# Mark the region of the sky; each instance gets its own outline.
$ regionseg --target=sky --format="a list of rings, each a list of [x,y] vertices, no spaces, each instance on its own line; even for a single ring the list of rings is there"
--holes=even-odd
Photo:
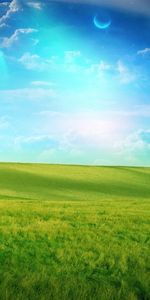
[[[150,7],[147,0],[124,0],[120,1],[114,0],[68,0],[48,1],[16,0],[8,1],[0,0],[0,161],[57,163],[99,165],[119,165],[150,166]]]

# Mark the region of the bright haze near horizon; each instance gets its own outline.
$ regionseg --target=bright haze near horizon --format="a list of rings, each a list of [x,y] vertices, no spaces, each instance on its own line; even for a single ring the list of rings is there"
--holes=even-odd
[[[106,165],[137,165],[150,166],[150,7],[147,1],[134,0],[120,1],[111,0],[87,1],[65,0],[51,1],[13,0],[11,1],[0,1],[0,68],[1,72],[0,85],[0,161],[37,162]]]

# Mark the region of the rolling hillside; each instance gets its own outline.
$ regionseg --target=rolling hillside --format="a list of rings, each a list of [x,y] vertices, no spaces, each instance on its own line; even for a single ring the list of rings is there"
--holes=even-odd
[[[0,195],[1,199],[13,199],[46,200],[55,200],[53,199],[62,200],[95,200],[111,196],[112,197],[120,197],[128,199],[129,198],[150,198],[150,168],[140,168],[118,167],[100,167],[78,166],[49,165],[31,164],[4,164],[6,163],[0,165]]]
[[[74,166],[31,164],[18,164],[0,163],[0,299],[20,300],[29,299],[47,300],[52,299],[57,300],[113,300],[148,300],[150,296],[150,258],[149,254],[150,242],[150,168],[105,167]]]

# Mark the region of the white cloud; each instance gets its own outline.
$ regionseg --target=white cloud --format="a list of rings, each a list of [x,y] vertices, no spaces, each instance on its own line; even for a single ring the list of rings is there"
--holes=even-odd
[[[9,2],[2,2],[1,4],[0,2],[0,7],[3,7],[4,5],[4,7],[9,5]]]
[[[144,56],[150,54],[150,48],[146,48],[142,50],[139,50],[137,53],[137,55],[141,55]]]
[[[28,52],[24,53],[17,61],[22,64],[26,69],[31,70],[42,71],[57,70],[61,70],[65,72],[74,73],[79,74],[84,76],[93,74],[95,78],[107,80],[107,76],[111,75],[111,78],[116,79],[116,74],[121,84],[127,84],[133,82],[137,79],[137,74],[134,70],[129,70],[127,66],[120,60],[114,64],[110,64],[109,62],[101,60],[99,63],[93,64],[86,63],[85,59],[83,65],[79,64],[77,59],[81,57],[81,51],[66,51],[64,54],[64,59],[62,62],[59,57],[53,56],[49,58],[45,58],[40,56],[36,54],[32,54]]]
[[[42,111],[38,114],[36,114],[38,117],[38,126],[36,126],[36,131],[37,135],[42,136],[48,136],[53,137],[54,144],[52,145],[52,149],[55,149],[56,159],[59,159],[59,157],[65,155],[69,158],[78,159],[83,162],[86,154],[89,155],[95,151],[99,153],[108,151],[110,155],[113,149],[113,145],[115,141],[122,140],[125,134],[124,129],[127,125],[128,121],[124,122],[123,116],[121,119],[116,116],[108,114],[106,118],[106,114],[102,112],[85,112],[71,113],[52,111]],[[44,149],[43,157],[45,157],[45,160],[51,157],[51,147],[50,150],[50,154],[48,148]],[[42,158],[42,150],[41,152],[41,160]]]
[[[27,2],[27,5],[32,8],[40,10],[42,9],[42,4],[39,2]]]
[[[110,64],[102,60],[99,65],[99,70],[101,71],[110,70],[112,67]]]
[[[41,142],[46,141],[50,141],[52,140],[52,136],[46,135],[33,135],[29,136],[19,136],[14,139],[14,143],[17,144],[32,144]]]
[[[7,2],[4,2],[0,3],[0,16],[1,14],[0,21],[0,29],[5,28],[3,27],[7,27],[5,20],[4,18],[3,20],[3,16],[7,13],[8,7],[9,4],[11,4]]]
[[[0,25],[0,29],[8,26],[7,25],[6,23],[5,23],[1,23]]]
[[[46,87],[50,87],[54,86],[54,83],[53,82],[45,81],[33,81],[32,80],[31,85],[39,87],[40,86]]]
[[[19,154],[25,154],[30,153],[30,158],[31,156],[33,161],[44,162],[49,162],[49,160],[53,159],[56,161],[58,161],[61,154],[62,157],[64,153],[66,153],[68,158],[69,153],[73,156],[80,156],[79,151],[76,150],[68,147],[63,149],[61,143],[61,139],[55,136],[49,135],[42,135],[36,134],[38,135],[15,136],[11,141],[11,145],[12,151],[14,151],[18,153]]]
[[[140,148],[140,150],[144,148],[144,142],[141,138],[140,135],[141,131],[138,131],[129,135],[123,140],[115,143],[114,146],[118,153],[123,153],[128,152],[130,153],[138,149],[139,150]]]
[[[122,158],[122,162],[123,161],[139,164],[139,165],[143,164],[144,160],[145,157],[147,163],[147,158],[150,158],[150,131],[149,129],[147,130],[139,130],[130,134],[127,136],[122,140],[115,142],[113,148],[114,146],[115,153]]]
[[[18,101],[31,101],[29,100],[38,101],[43,101],[43,99],[50,99],[56,97],[56,93],[54,89],[52,88],[46,88],[39,87],[35,88],[25,88],[19,89],[5,90],[1,90],[0,93],[0,98],[2,102],[4,100],[9,102]]]
[[[55,59],[56,58],[52,57],[49,59],[47,59],[43,58],[36,54],[32,54],[28,52],[22,55],[18,61],[19,62],[27,69],[30,70],[34,70],[41,71],[48,70],[51,66],[52,68],[53,62],[54,64]]]
[[[111,64],[106,61],[101,60],[100,63],[94,64],[92,64],[86,68],[85,69],[85,73],[88,75],[92,74],[98,78],[101,79],[107,80],[107,76],[110,75],[111,75],[111,80],[114,79],[116,79],[116,75],[121,84],[128,84],[135,81],[137,78],[137,74],[135,71],[131,70],[120,60],[115,63],[116,64]]]
[[[127,68],[127,67],[120,59],[117,63],[117,70],[119,74],[119,79],[122,84],[127,84],[133,82],[137,79],[137,76]]]
[[[52,136],[44,135],[38,135],[38,134],[36,135],[17,136],[15,136],[13,137],[11,142],[12,144],[12,149],[20,153],[27,153],[29,152],[32,157],[32,152],[34,155],[34,159],[36,159],[43,151],[50,150],[52,147],[53,142],[53,138]]]
[[[148,104],[146,105],[137,105],[134,107],[129,111],[128,112],[128,117],[129,115],[131,116],[144,117],[144,118],[148,117],[149,119],[150,115],[150,105]]]
[[[40,113],[40,117],[41,121],[44,117],[44,126],[43,130],[47,132],[47,134],[54,134],[58,136],[63,145],[71,144],[78,145],[82,144],[87,145],[91,147],[100,147],[111,145],[112,141],[119,136],[122,132],[122,127],[126,125],[122,125],[122,120],[116,117],[116,118],[110,114],[107,115],[102,112],[92,112],[70,113],[65,113],[49,111],[49,112],[45,111]]]
[[[10,2],[9,9],[12,11],[10,12],[15,12],[19,10],[21,7],[21,2],[18,0],[13,0]]]
[[[22,9],[22,6],[20,1],[18,0],[13,0],[9,3],[8,8],[6,12],[0,19],[0,24],[2,24],[6,22],[12,15]]]
[[[113,117],[117,116],[124,117],[142,117],[146,118],[147,116],[149,119],[150,115],[150,105],[136,105],[134,106],[130,106],[130,108],[123,110],[117,110],[111,111],[109,112],[115,116]]]
[[[26,133],[24,136],[16,136],[9,139],[9,148],[19,154],[22,160],[28,153],[31,160],[47,161],[51,160],[64,162],[65,161],[79,162],[83,163],[85,161],[98,163],[109,164],[113,162],[125,164],[144,164],[146,155],[150,155],[150,130],[139,130],[130,134],[131,129],[130,124],[127,130],[127,120],[122,114],[121,118],[117,118],[117,114],[108,113],[106,118],[106,112],[85,112],[71,113],[52,111],[41,111],[38,115],[36,112],[36,119],[33,115],[32,125],[28,124],[30,129]],[[20,92],[14,94],[10,91],[11,100],[14,104],[14,100],[19,99],[19,95],[26,94],[24,90],[20,90]],[[35,90],[31,92],[35,94],[35,98],[39,94],[39,90]]]
[[[24,35],[29,34],[30,34],[34,32],[37,32],[37,30],[33,28],[19,28],[21,29],[16,29],[14,33],[8,38],[8,37],[3,38],[2,45],[0,45],[4,48],[8,48],[11,47],[13,43],[17,42],[19,40],[20,36],[26,34]]]
[[[64,54],[64,59],[62,62],[58,56],[52,56],[49,58],[45,58],[40,56],[36,54],[32,54],[28,52],[24,53],[20,58],[18,61],[22,64],[23,64],[26,69],[33,70],[41,71],[55,69],[63,70],[69,72],[74,72],[79,70],[79,67],[77,63],[76,65],[75,59],[80,56],[80,52],[78,51],[66,51]]]
[[[144,1],[138,0],[99,0],[59,0],[59,2],[63,2],[80,3],[96,5],[98,5],[112,8],[119,9],[117,10],[129,11],[133,13],[136,13],[148,16],[150,16],[150,9],[149,0],[142,0]],[[56,1],[58,2],[58,0],[53,0]]]
[[[86,70],[86,73],[89,74],[95,74],[99,77],[101,77],[105,71],[108,71],[113,70],[114,67],[105,61],[101,60],[100,63],[95,64],[91,64]]]

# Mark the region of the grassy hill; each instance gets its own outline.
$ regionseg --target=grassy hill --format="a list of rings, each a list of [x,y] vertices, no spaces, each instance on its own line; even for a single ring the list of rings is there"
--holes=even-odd
[[[102,300],[117,299],[123,300],[150,299],[150,260],[149,256],[150,236],[150,168],[105,167],[74,166],[31,164],[14,164],[0,163],[0,299],[11,299],[37,299],[41,300],[56,299],[98,299]]]

